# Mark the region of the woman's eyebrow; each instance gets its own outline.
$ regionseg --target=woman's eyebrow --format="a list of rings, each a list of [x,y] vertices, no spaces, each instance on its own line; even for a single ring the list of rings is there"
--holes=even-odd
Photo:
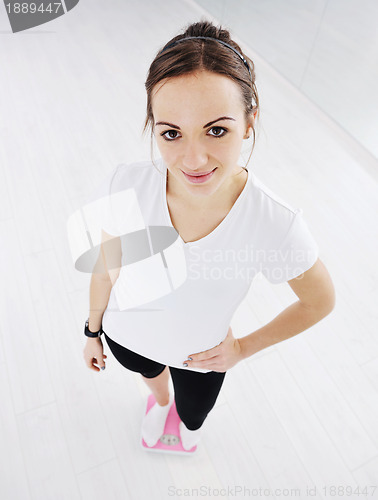
[[[203,128],[206,128],[219,121],[224,120],[231,120],[236,121],[235,119],[231,117],[224,116],[210,122],[203,126]],[[180,130],[180,127],[176,125],[166,122],[158,121],[160,122],[155,123],[155,126],[160,125],[164,125],[169,126],[175,129]]]

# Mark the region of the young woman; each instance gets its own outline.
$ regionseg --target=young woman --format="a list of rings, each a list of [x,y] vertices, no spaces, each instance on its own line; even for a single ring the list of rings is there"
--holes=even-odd
[[[102,332],[113,355],[127,369],[140,373],[158,401],[144,418],[141,431],[147,444],[154,447],[163,432],[166,417],[174,397],[180,420],[180,431],[183,447],[188,450],[198,443],[202,424],[215,404],[228,369],[262,349],[300,333],[330,313],[335,303],[334,287],[326,268],[318,257],[318,248],[302,216],[302,210],[293,208],[273,193],[243,166],[238,165],[243,141],[254,136],[259,105],[253,63],[231,38],[228,31],[203,20],[191,25],[181,34],[173,38],[159,51],[150,67],[146,83],[147,97],[147,114],[144,131],[151,127],[151,141],[155,137],[161,156],[157,165],[151,161],[120,165],[108,175],[101,187],[103,193],[132,194],[137,211],[113,210],[111,223],[102,227],[102,247],[97,272],[92,274],[90,293],[90,313],[85,333]],[[248,292],[253,279],[260,271],[272,283],[288,282],[299,299],[266,325],[241,339],[234,338],[229,323],[235,311]],[[147,228],[165,227],[178,233],[175,250],[146,253],[139,238],[140,259],[133,257],[134,269],[144,269],[148,277],[145,285],[130,272],[123,257],[132,253],[126,241],[119,238],[128,232],[121,224],[130,224],[139,217]],[[89,368],[98,371],[105,368],[103,346],[99,336],[87,340],[83,355]],[[186,269],[179,282],[176,278],[184,261]],[[147,294],[139,303],[133,301],[138,293]],[[171,375],[175,394],[170,394],[168,382]],[[160,285],[170,272],[170,286]],[[148,235],[136,224],[140,237]],[[180,262],[177,244],[185,259]],[[157,259],[160,254],[163,262],[158,269]]]

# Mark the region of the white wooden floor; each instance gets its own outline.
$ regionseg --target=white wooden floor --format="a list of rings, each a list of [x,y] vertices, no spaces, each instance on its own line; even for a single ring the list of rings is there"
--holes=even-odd
[[[139,445],[140,425],[148,391],[139,375],[124,369],[105,348],[108,357],[106,370],[97,374],[86,367],[82,355],[85,339],[82,331],[89,307],[89,277],[73,269],[66,233],[66,221],[105,174],[120,162],[150,158],[149,141],[140,139],[145,109],[144,82],[148,67],[159,47],[188,23],[199,20],[203,12],[192,1],[136,2],[114,0],[106,5],[99,0],[81,1],[71,12],[52,22],[26,33],[11,34],[4,13],[0,28],[1,105],[0,192],[1,283],[0,292],[0,496],[2,500],[181,498],[185,495],[268,498],[294,497],[299,498],[363,498],[350,489],[366,488],[366,498],[378,498],[378,269],[376,260],[378,237],[378,162],[260,59],[246,49],[255,60],[261,104],[261,120],[257,146],[248,167],[272,189],[292,205],[303,208],[305,219],[319,244],[321,257],[332,275],[337,291],[337,304],[332,314],[302,334],[258,353],[229,371],[216,404],[204,425],[203,438],[196,456],[183,457],[146,453]],[[266,323],[297,298],[287,284],[272,286],[261,277],[254,282],[246,301],[240,307],[231,322],[235,336],[242,337]]]

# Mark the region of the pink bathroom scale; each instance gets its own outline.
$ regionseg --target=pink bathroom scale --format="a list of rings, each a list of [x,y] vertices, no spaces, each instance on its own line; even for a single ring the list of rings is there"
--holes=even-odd
[[[154,447],[149,447],[141,435],[141,444],[144,450],[151,451],[184,455],[193,455],[197,449],[197,445],[196,445],[188,451],[183,448],[180,437],[179,428],[179,424],[181,420],[177,412],[175,401],[173,401],[167,417],[165,427],[162,435]],[[145,414],[147,414],[150,409],[156,402],[154,395],[151,393],[148,398],[146,410]]]

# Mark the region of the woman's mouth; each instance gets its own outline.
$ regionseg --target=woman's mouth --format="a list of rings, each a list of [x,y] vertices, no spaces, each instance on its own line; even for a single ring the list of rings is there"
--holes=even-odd
[[[199,174],[187,174],[186,172],[182,171],[187,180],[188,180],[192,183],[203,183],[210,179],[214,173],[217,167],[211,171],[207,173]]]

